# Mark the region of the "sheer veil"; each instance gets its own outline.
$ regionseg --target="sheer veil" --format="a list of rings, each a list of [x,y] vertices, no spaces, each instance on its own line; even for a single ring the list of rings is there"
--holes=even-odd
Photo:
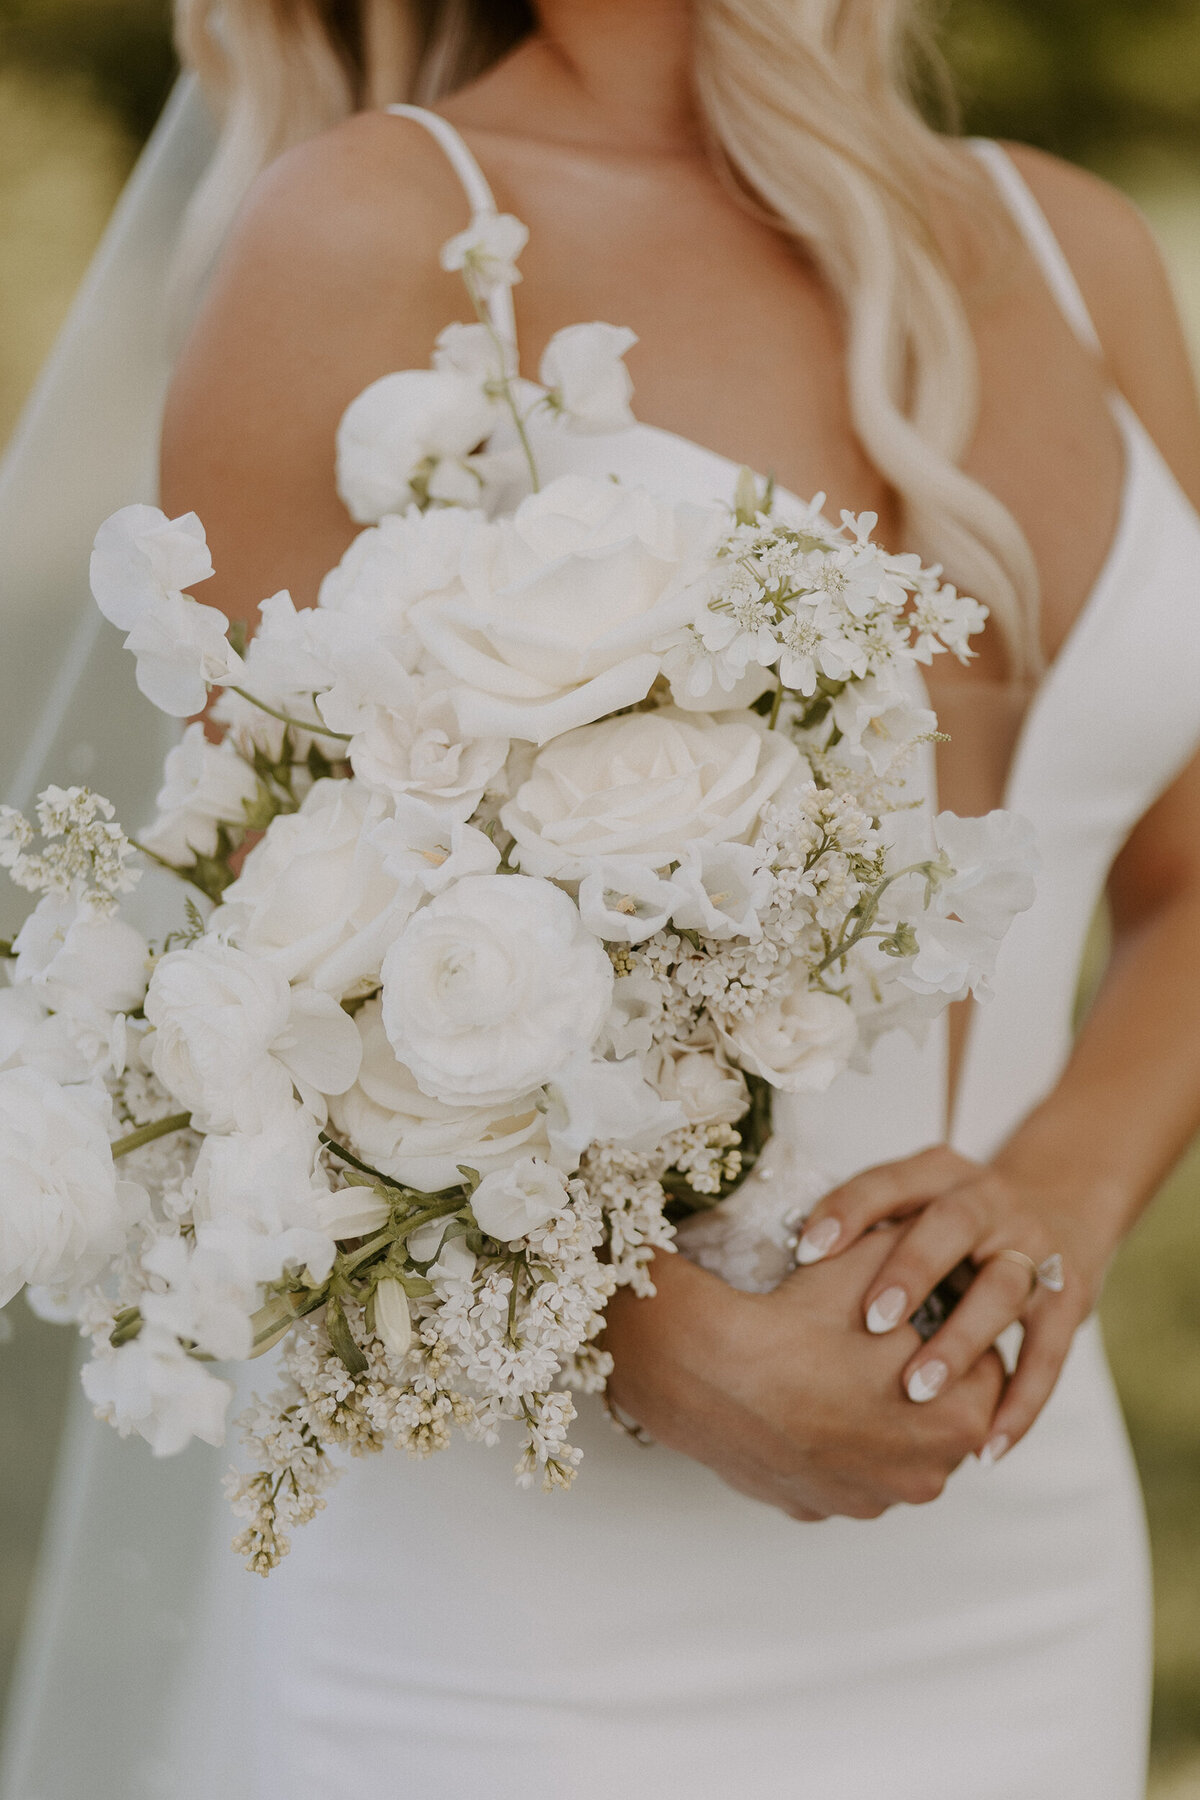
[[[173,344],[165,295],[180,216],[211,154],[214,134],[193,80],[180,81],[128,185],[52,356],[34,392],[0,471],[0,603],[6,654],[0,665],[0,795],[23,807],[45,782],[93,781],[133,829],[152,803],[170,726],[135,690],[131,661],[87,594],[88,551],[97,523],[122,504],[155,498],[158,433]],[[202,1449],[156,1464],[141,1443],[121,1443],[76,1394],[71,1406],[31,1610],[12,1693],[0,1770],[1,1800],[215,1800],[238,1800],[247,1774],[221,1693],[206,1691],[204,1709],[179,1708],[174,1698],[186,1685],[186,1659],[202,1641],[238,1642],[241,1621],[211,1609],[237,1608],[245,1576],[229,1553],[218,1457]],[[187,1716],[203,1709],[214,1744],[187,1744]],[[162,895],[149,880],[139,891],[151,930]]]

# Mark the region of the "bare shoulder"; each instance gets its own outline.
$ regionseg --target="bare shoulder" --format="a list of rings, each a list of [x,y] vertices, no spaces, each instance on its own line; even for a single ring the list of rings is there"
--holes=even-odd
[[[1097,329],[1114,380],[1140,416],[1188,493],[1200,505],[1200,408],[1188,349],[1163,254],[1145,215],[1126,195],[1090,172],[1032,147],[1010,144],[1005,146],[1044,212],[1068,259]]]
[[[438,330],[463,312],[462,284],[439,268],[439,245],[467,223],[468,207],[457,178],[430,135],[414,122],[379,113],[359,115],[284,154],[260,178],[243,205],[177,367],[163,424],[162,500],[170,510],[196,510],[204,518],[221,572],[260,596],[285,582],[307,594],[340,553],[351,530],[334,490],[333,459],[337,423],[352,398],[379,376],[401,367],[427,366]],[[219,582],[218,602],[243,613],[247,603]]]

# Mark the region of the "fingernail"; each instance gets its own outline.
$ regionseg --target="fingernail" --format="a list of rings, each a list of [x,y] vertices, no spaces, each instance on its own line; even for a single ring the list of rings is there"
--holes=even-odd
[[[905,1315],[908,1309],[908,1298],[905,1290],[897,1286],[892,1286],[880,1293],[872,1303],[866,1315],[867,1330],[878,1335],[893,1329]]]
[[[840,1222],[832,1217],[817,1222],[802,1235],[796,1249],[796,1262],[801,1265],[811,1264],[820,1260],[829,1253],[841,1234]]]
[[[919,1404],[932,1400],[944,1387],[949,1371],[946,1364],[938,1360],[932,1360],[920,1366],[910,1377],[907,1386],[907,1392],[910,1399]]]
[[[979,1466],[984,1469],[992,1469],[1005,1454],[1010,1446],[1010,1438],[1004,1434],[999,1434],[987,1443],[979,1456]]]

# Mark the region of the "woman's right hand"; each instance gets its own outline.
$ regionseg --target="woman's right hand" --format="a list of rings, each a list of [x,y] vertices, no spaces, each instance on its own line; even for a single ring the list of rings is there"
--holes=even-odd
[[[994,1351],[932,1406],[912,1406],[900,1378],[920,1340],[911,1325],[877,1338],[864,1329],[860,1298],[903,1230],[890,1227],[872,1232],[839,1258],[798,1270],[769,1295],[744,1294],[677,1255],[656,1257],[653,1272],[658,1296],[646,1301],[623,1289],[609,1304],[605,1344],[615,1358],[609,1390],[613,1402],[660,1442],[710,1467],[732,1487],[809,1522],[835,1515],[874,1519],[896,1503],[922,1504],[937,1498],[955,1467],[987,1443],[1005,1376]]]

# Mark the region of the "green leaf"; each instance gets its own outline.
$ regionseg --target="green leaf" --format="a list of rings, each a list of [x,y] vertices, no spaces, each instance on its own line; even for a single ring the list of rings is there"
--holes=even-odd
[[[327,1303],[325,1317],[326,1329],[334,1351],[352,1377],[357,1377],[368,1369],[368,1360],[353,1336],[340,1300],[335,1297]]]

